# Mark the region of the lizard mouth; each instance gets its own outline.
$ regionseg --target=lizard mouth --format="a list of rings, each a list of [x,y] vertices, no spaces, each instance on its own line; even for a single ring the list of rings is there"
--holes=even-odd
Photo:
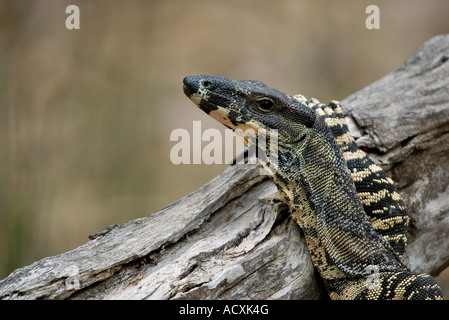
[[[189,76],[184,78],[183,83],[183,90],[187,97],[191,100],[201,109],[208,114],[214,111],[225,108],[229,103],[228,99],[226,95],[222,95],[214,90],[214,86],[213,81],[206,80],[207,78],[200,76]]]
[[[186,81],[188,77],[186,77],[183,82],[183,90],[186,96],[190,98],[190,96],[196,92],[198,91],[196,90],[194,90],[194,88],[191,83],[190,83]]]

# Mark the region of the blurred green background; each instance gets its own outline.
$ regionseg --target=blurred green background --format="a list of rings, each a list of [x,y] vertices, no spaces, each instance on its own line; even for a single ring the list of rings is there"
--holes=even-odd
[[[449,0],[343,1],[307,0],[298,1],[236,0],[219,1],[207,0],[121,0],[0,0],[0,278],[4,278],[13,270],[42,258],[72,249],[88,240],[87,236],[111,225],[151,214],[194,190],[221,172],[226,165],[173,165],[170,161],[170,132],[176,128],[192,129],[192,120],[202,120],[202,128],[223,128],[195,107],[182,93],[182,78],[187,75],[207,73],[238,79],[256,79],[290,94],[300,93],[326,102],[332,99],[342,99],[397,68],[427,40],[436,35],[449,32]],[[366,7],[374,3],[380,7],[380,30],[369,30],[365,27]],[[81,30],[67,30],[65,8],[71,4],[79,5]]]

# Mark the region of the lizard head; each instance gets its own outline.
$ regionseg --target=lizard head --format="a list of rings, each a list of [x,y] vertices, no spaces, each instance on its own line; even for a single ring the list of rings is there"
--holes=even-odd
[[[258,81],[248,80],[237,81],[217,76],[203,75],[184,77],[184,92],[197,106],[212,117],[231,129],[240,129],[244,132],[251,128],[257,134],[261,128],[269,135],[269,130],[277,130],[279,147],[287,148],[301,140],[307,132],[315,123],[316,113],[295,99]]]

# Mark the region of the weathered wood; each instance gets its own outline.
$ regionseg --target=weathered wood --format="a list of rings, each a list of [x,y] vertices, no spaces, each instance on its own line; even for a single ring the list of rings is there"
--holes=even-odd
[[[38,261],[29,266],[18,269],[0,282],[0,298],[8,299],[229,299],[317,299],[325,297],[321,283],[316,275],[310,260],[302,233],[289,216],[286,206],[277,200],[275,186],[258,165],[234,165],[195,192],[152,215],[123,224],[112,226],[102,233],[92,236],[90,241],[71,251]],[[406,202],[411,216],[410,241],[404,258],[413,270],[435,275],[449,264],[449,76],[449,35],[442,35],[429,40],[401,67],[373,84],[343,100],[342,105],[351,124],[351,131],[361,145],[390,172]]]

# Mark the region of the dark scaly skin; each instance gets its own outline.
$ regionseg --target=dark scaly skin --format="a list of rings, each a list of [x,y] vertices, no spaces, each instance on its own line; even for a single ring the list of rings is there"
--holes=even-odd
[[[409,220],[406,208],[404,203],[398,192],[394,183],[379,166],[374,163],[365,152],[359,149],[354,139],[350,134],[347,124],[338,101],[332,101],[328,106],[313,98],[308,101],[303,95],[297,95],[293,97],[311,108],[326,121],[342,153],[350,172],[365,212],[367,214],[374,229],[379,235],[388,240],[399,257],[403,255],[407,241],[407,231]],[[371,200],[376,198],[376,202]]]
[[[390,197],[378,197],[366,181],[359,185],[369,188],[366,195],[358,194],[353,178],[367,179],[364,175],[351,174],[348,168],[352,155],[360,160],[365,157],[357,156],[358,150],[351,141],[337,143],[336,138],[340,136],[337,127],[332,130],[327,123],[333,116],[323,117],[318,114],[326,108],[323,104],[316,108],[256,81],[235,81],[221,77],[203,75],[184,78],[184,91],[191,100],[212,117],[231,129],[271,130],[278,129],[278,157],[275,171],[270,165],[259,159],[262,165],[267,169],[278,188],[281,199],[289,205],[293,217],[304,232],[312,261],[323,279],[330,297],[334,299],[442,299],[442,293],[434,279],[427,275],[418,275],[410,272],[400,260],[405,242],[401,242],[403,231],[400,227],[408,222],[403,219],[405,208],[399,197],[387,188],[382,192]],[[381,236],[375,231],[361,201],[374,214],[378,214],[380,221],[391,218],[388,213],[400,218],[390,225],[393,231],[392,237]],[[367,269],[373,266],[378,270],[379,284],[369,287]],[[393,200],[392,209],[371,209],[372,204]],[[367,162],[358,161],[356,171],[367,169]],[[388,179],[379,183],[393,184]]]

